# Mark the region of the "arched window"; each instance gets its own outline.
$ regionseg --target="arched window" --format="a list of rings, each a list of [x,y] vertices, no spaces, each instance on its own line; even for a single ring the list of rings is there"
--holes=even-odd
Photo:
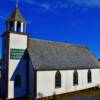
[[[91,83],[92,81],[91,70],[89,68],[87,75],[88,83]]]
[[[78,73],[76,69],[73,74],[73,85],[78,85]]]
[[[21,22],[17,22],[17,32],[21,32]]]
[[[21,79],[20,75],[16,75],[15,78],[15,87],[20,87],[21,85]]]
[[[55,75],[55,88],[61,88],[61,74],[58,70]]]

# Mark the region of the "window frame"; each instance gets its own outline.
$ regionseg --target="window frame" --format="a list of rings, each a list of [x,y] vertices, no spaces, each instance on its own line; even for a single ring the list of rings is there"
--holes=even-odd
[[[57,71],[55,75],[55,88],[61,88],[61,75],[60,71]]]
[[[87,81],[88,83],[92,83],[92,73],[90,69],[89,69],[87,73]]]
[[[73,86],[79,85],[78,84],[78,73],[76,69],[73,73]]]

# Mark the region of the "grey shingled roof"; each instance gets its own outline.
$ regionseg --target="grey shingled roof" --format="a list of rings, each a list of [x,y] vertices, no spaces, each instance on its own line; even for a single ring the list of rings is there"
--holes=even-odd
[[[60,43],[47,41],[39,40],[35,40],[29,39],[28,50],[31,61],[33,65],[36,70],[54,70],[59,69],[57,70],[62,69],[62,70],[73,69],[83,69],[96,68],[100,68],[100,64],[99,62],[94,55],[91,54],[89,50],[85,47],[83,46],[79,46],[71,44],[65,43]]]
[[[22,16],[18,8],[16,8],[10,17],[7,21],[8,22],[13,21],[17,21],[26,23],[26,22]]]

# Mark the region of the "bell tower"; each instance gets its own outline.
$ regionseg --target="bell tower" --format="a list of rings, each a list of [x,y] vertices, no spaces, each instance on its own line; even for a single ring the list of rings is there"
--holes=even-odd
[[[26,96],[27,92],[27,58],[26,54],[27,46],[28,34],[26,32],[26,22],[21,14],[17,4],[15,9],[11,15],[6,22],[6,31],[3,33],[2,38],[2,61],[3,59],[2,68],[2,77],[3,75],[2,82],[2,93],[4,97],[4,98],[9,99],[20,97],[22,97]]]
[[[24,33],[25,35],[26,31],[26,22],[22,16],[17,6],[16,8],[10,17],[6,22],[6,27],[7,31],[19,33],[21,33],[19,34]]]

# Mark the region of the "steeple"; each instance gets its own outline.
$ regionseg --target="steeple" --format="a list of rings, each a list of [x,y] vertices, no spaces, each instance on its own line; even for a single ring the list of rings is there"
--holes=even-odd
[[[6,22],[7,30],[13,32],[23,33],[26,32],[26,22],[20,12],[18,7],[18,3],[17,2],[16,7],[12,14],[8,19]]]

